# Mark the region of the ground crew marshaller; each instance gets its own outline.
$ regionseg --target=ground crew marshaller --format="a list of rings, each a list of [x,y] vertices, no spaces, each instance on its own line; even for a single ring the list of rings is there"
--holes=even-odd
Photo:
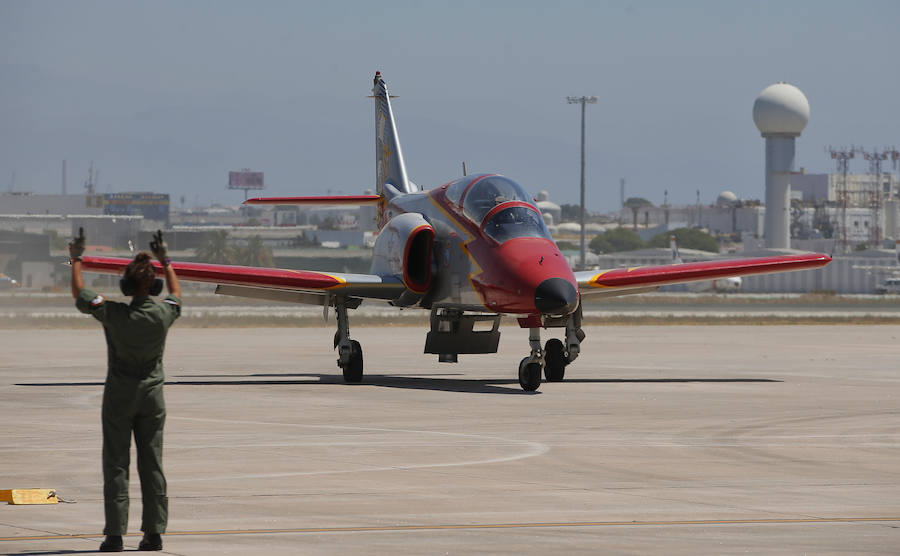
[[[137,451],[137,465],[142,491],[142,530],[144,534],[138,550],[150,551],[162,549],[161,535],[166,531],[168,513],[167,487],[162,465],[163,430],[166,414],[163,392],[164,375],[162,359],[168,327],[180,316],[181,304],[179,283],[167,255],[167,247],[160,230],[154,235],[150,248],[163,267],[169,295],[159,304],[149,296],[161,293],[163,282],[156,277],[150,254],[141,251],[127,267],[119,284],[124,294],[133,298],[130,303],[113,302],[84,286],[81,257],[85,248],[84,232],[80,227],[78,236],[69,245],[72,273],[72,293],[81,312],[90,314],[103,324],[108,354],[108,368],[102,402],[102,424],[103,438],[102,461],[104,483],[105,539],[99,550],[105,552],[124,551],[122,537],[127,531],[129,500],[128,496],[130,439],[133,433]]]

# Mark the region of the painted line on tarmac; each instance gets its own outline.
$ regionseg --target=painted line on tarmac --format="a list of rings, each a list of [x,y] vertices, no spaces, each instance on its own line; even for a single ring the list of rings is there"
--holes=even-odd
[[[165,536],[210,536],[322,533],[391,532],[459,530],[535,528],[615,527],[628,526],[692,526],[715,525],[764,525],[893,522],[900,522],[900,516],[888,517],[861,517],[748,519],[722,520],[616,521],[584,522],[550,522],[516,523],[408,525],[384,526],[328,527],[271,529],[223,530],[175,531],[167,532]],[[0,537],[0,541],[29,541],[101,538],[103,534],[73,534]],[[137,537],[142,534],[134,533],[125,536]]]
[[[282,472],[230,475],[208,475],[187,479],[169,479],[168,483],[226,480],[267,479],[289,477],[323,475],[365,472],[441,468],[502,463],[539,456],[549,451],[551,447],[540,442],[519,440],[493,436],[454,432],[341,425],[309,424],[261,421],[183,417],[176,416],[169,419],[225,424],[335,430],[353,433],[368,432],[399,434],[430,435],[445,438],[457,438],[469,441],[465,446],[470,446],[473,439],[479,444],[494,447],[499,443],[519,449],[517,453],[484,458],[464,459],[456,461],[443,461],[432,463],[401,463],[345,469],[336,469],[290,472]],[[351,442],[337,440],[333,445],[339,446],[354,445]],[[356,444],[370,446],[369,441]],[[327,442],[319,444],[327,447]]]

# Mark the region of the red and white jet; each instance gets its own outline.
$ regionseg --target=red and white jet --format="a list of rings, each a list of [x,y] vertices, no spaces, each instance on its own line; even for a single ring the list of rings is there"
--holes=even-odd
[[[566,366],[577,358],[583,338],[581,299],[654,291],[663,285],[739,276],[820,268],[831,261],[825,254],[792,255],[596,271],[573,272],[550,235],[533,198],[515,181],[497,174],[467,175],[426,191],[408,179],[387,87],[379,72],[375,73],[373,93],[376,105],[376,195],[263,198],[247,200],[248,204],[300,205],[315,204],[376,204],[379,228],[370,274],[351,274],[194,263],[173,263],[180,279],[218,284],[217,294],[321,305],[335,308],[338,323],[334,343],[339,355],[337,362],[347,382],[360,382],[363,377],[363,354],[359,342],[350,338],[348,310],[357,308],[365,300],[382,300],[398,307],[414,307],[431,310],[430,329],[425,340],[425,353],[438,354],[440,361],[456,362],[458,354],[497,353],[500,315],[515,314],[521,327],[529,329],[530,354],[519,363],[519,381],[523,389],[534,392],[540,385],[542,372],[548,381],[563,381]],[[129,259],[84,256],[84,270],[121,274]],[[541,345],[540,328],[563,328],[562,339],[553,338]]]

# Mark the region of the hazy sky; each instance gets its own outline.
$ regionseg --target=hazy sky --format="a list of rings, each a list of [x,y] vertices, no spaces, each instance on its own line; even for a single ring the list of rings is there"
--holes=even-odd
[[[619,177],[627,179],[627,194],[662,203],[664,189],[674,203],[693,203],[699,188],[704,202],[712,202],[720,190],[731,189],[744,199],[764,197],[763,142],[751,118],[752,104],[763,87],[785,80],[803,89],[811,104],[811,121],[798,142],[798,164],[815,173],[833,170],[824,146],[862,144],[868,148],[898,144],[900,1],[745,1],[427,2],[23,1],[0,0],[0,189],[6,190],[15,171],[16,189],[55,194],[61,190],[61,160],[68,159],[68,192],[80,191],[91,159],[100,171],[98,192],[148,190],[186,196],[187,202],[238,204],[244,192],[227,190],[227,171],[247,167],[265,172],[268,196],[359,192],[374,185],[374,108],[369,95],[374,71],[381,69],[395,99],[394,108],[410,178],[428,189],[460,175],[463,159],[471,172],[502,172],[534,192],[546,188],[557,203],[578,202],[580,109],[565,101],[566,95],[596,95],[600,101],[587,109],[587,207],[606,212],[619,206]],[[865,171],[865,162],[853,160],[850,171]]]

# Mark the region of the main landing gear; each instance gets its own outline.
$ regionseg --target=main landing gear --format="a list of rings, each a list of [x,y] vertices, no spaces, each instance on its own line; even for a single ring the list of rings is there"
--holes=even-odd
[[[582,315],[580,306],[577,311],[570,316],[558,318],[546,318],[543,322],[543,328],[558,327],[566,327],[565,344],[561,340],[554,338],[548,340],[541,349],[540,327],[529,327],[530,356],[523,358],[519,365],[519,382],[524,391],[536,391],[540,385],[542,369],[547,382],[558,382],[564,379],[565,367],[579,356],[580,348],[580,342],[584,339],[585,335],[581,328]]]
[[[335,305],[338,329],[334,337],[334,345],[338,352],[337,364],[342,370],[345,383],[358,383],[362,381],[363,375],[363,356],[362,349],[358,341],[349,338],[349,321],[346,302],[336,301]]]

